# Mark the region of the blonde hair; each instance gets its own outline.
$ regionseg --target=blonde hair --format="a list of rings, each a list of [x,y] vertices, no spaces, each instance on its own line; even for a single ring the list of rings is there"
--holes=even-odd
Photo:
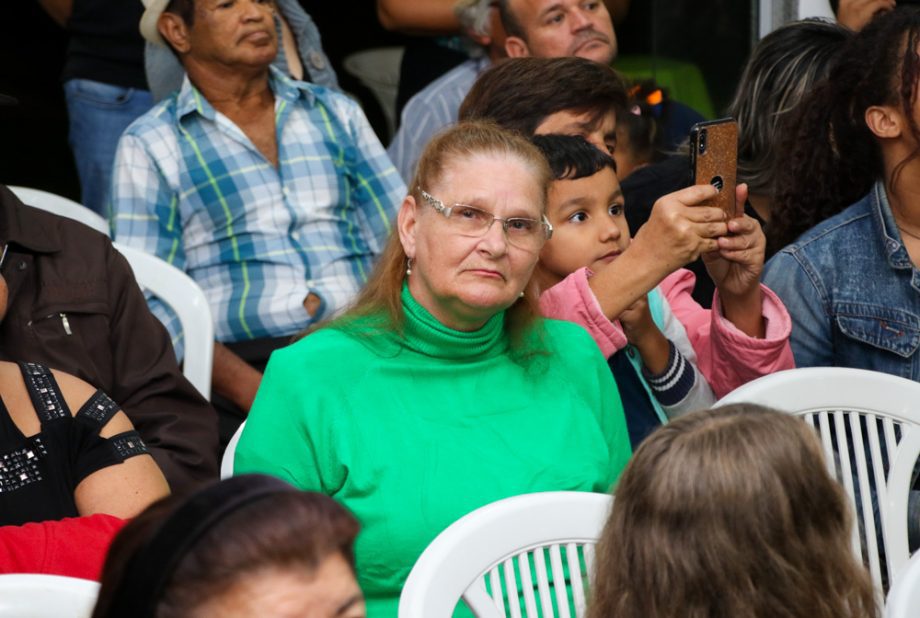
[[[588,618],[706,618],[743,616],[757,618],[867,618],[879,615],[867,569],[857,562],[850,550],[851,513],[840,486],[829,476],[814,430],[798,418],[747,403],[689,414],[657,430],[638,448],[618,483],[613,508],[597,548],[596,572]]]
[[[419,160],[416,173],[409,191],[417,203],[424,203],[420,194],[420,187],[428,190],[439,182],[448,168],[455,162],[481,155],[496,155],[516,158],[531,170],[541,199],[540,208],[541,214],[545,212],[546,196],[551,179],[549,167],[541,153],[530,141],[515,133],[502,129],[493,123],[481,121],[460,122],[439,133],[428,143]],[[391,329],[401,333],[403,320],[401,293],[407,265],[407,256],[400,240],[398,232],[394,230],[369,280],[346,313],[324,326],[352,330],[356,318],[361,318],[361,328],[363,332]],[[519,299],[506,311],[505,326],[510,336],[513,353],[523,352],[522,358],[538,350],[528,349],[525,339],[538,319],[536,288],[532,280],[525,289],[523,297]]]

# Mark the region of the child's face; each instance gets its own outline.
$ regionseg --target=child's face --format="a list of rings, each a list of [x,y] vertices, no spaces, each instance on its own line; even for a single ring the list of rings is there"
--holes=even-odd
[[[618,257],[630,244],[630,235],[623,207],[623,196],[616,175],[612,169],[606,167],[593,175],[575,180],[558,180],[552,183],[548,196],[547,215],[554,229],[552,238],[545,244],[540,255],[539,272],[544,286],[554,285],[579,268],[588,267],[595,272]]]

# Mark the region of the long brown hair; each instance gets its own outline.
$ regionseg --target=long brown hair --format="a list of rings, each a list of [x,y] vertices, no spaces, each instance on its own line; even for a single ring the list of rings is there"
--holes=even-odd
[[[920,42],[920,8],[900,7],[876,17],[861,31],[850,39],[826,80],[801,103],[783,128],[777,149],[782,155],[777,162],[773,214],[767,233],[770,252],[778,251],[816,224],[838,213],[865,195],[879,178],[890,187],[896,185],[900,171],[907,163],[920,155],[920,129],[914,119],[913,109],[917,100],[920,63],[917,47]],[[915,145],[913,151],[893,169],[890,178],[883,178],[884,166],[879,142],[865,123],[865,110],[874,105],[898,106],[907,120],[907,132]]]
[[[419,187],[429,188],[436,185],[450,166],[457,161],[483,154],[498,155],[516,158],[531,169],[541,198],[540,211],[545,213],[545,200],[551,177],[548,165],[539,150],[527,140],[490,122],[470,121],[460,123],[438,134],[428,143],[419,160],[415,177],[410,187],[410,193],[417,203],[423,203]],[[402,333],[403,316],[401,293],[407,265],[407,256],[399,238],[398,231],[394,230],[370,278],[347,313],[323,326],[371,335],[380,330],[391,330]],[[527,357],[537,349],[530,349],[533,340],[527,336],[539,318],[536,288],[532,280],[525,289],[523,297],[519,299],[506,311],[505,326],[511,339],[512,351],[516,358]]]
[[[736,617],[867,618],[879,615],[867,569],[857,562],[850,549],[851,513],[840,486],[829,475],[814,431],[798,418],[750,404],[740,404],[690,414],[658,429],[637,450],[617,485],[614,505],[597,548],[596,572],[588,618],[725,618]]]

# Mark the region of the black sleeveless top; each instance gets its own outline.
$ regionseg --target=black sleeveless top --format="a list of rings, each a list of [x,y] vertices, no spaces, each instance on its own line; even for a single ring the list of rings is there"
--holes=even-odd
[[[31,363],[19,363],[26,387],[40,422],[40,432],[26,438],[13,421],[4,403],[0,399],[0,525],[13,525],[78,516],[73,491],[83,479],[102,468],[122,462],[129,457],[147,453],[147,448],[136,431],[128,431],[106,439],[98,435],[101,429],[120,408],[109,397],[98,390],[80,409],[76,415],[72,415],[51,372],[44,366]]]

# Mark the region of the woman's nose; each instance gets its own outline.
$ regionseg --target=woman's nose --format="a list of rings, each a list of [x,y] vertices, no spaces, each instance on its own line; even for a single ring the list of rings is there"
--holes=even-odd
[[[480,240],[480,246],[486,249],[493,254],[500,254],[506,251],[508,243],[507,234],[504,229],[502,221],[496,219],[492,221],[490,226]]]

